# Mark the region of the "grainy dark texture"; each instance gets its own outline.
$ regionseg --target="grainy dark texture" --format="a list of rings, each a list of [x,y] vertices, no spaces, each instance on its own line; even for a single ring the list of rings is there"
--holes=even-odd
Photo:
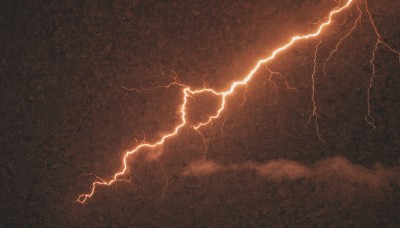
[[[367,109],[366,94],[372,71],[369,63],[376,38],[365,14],[353,35],[344,41],[340,49],[327,64],[325,76],[322,71],[323,62],[338,41],[350,28],[357,14],[356,7],[336,18],[336,22],[324,34],[317,61],[316,86],[320,133],[326,144],[318,140],[313,122],[307,123],[312,111],[310,96],[314,49],[319,39],[299,43],[268,65],[270,69],[281,72],[285,79],[275,75],[268,81],[268,71],[261,70],[245,90],[241,89],[229,99],[228,106],[222,117],[204,131],[208,148],[206,159],[212,162],[202,170],[211,172],[207,174],[184,175],[184,171],[203,158],[205,147],[199,134],[186,128],[162,147],[162,155],[151,158],[157,151],[142,151],[130,160],[129,183],[122,182],[110,188],[99,188],[95,196],[85,205],[74,203],[78,194],[87,192],[93,179],[89,172],[105,178],[119,169],[123,152],[137,144],[134,139],[152,141],[171,129],[179,121],[176,111],[181,100],[179,88],[136,93],[124,88],[145,88],[171,82],[176,75],[180,81],[195,88],[207,85],[212,88],[223,89],[232,81],[245,75],[258,59],[267,55],[277,46],[287,41],[290,36],[316,29],[313,23],[324,18],[336,2],[326,0],[210,1],[39,1],[4,1],[0,2],[1,148],[1,179],[0,226],[132,226],[178,227],[203,226],[219,227],[246,226],[328,226],[399,226],[400,196],[398,175],[400,162],[400,70],[398,57],[381,46],[376,56],[377,74],[373,84],[371,105],[377,128],[371,132],[363,119]],[[371,11],[384,40],[400,51],[399,1],[369,1]],[[299,178],[285,178],[277,180],[256,169],[232,168],[234,164],[263,164],[277,159],[287,159],[276,169],[293,174],[303,172]],[[205,111],[196,114],[204,115],[214,107],[202,102]],[[286,89],[286,82],[296,90]]]

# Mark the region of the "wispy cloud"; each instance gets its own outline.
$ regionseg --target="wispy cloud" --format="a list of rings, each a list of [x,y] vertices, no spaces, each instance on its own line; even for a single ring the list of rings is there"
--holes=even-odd
[[[336,157],[320,161],[311,166],[307,166],[295,161],[287,160],[275,160],[264,163],[259,163],[249,162],[237,164],[221,164],[211,161],[197,161],[190,164],[183,171],[183,176],[205,176],[224,171],[230,171],[253,170],[257,172],[260,176],[270,181],[278,182],[284,180],[295,180],[303,178],[311,179],[320,182],[329,182],[333,183],[342,182],[350,183],[360,185],[367,185],[371,187],[382,187],[387,186],[391,183],[400,184],[400,171],[399,167],[385,168],[380,165],[376,165],[373,169],[369,169],[357,164],[354,164],[342,157]]]

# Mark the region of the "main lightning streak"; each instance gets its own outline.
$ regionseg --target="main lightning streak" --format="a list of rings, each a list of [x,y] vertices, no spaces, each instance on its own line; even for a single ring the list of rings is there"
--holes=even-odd
[[[322,23],[315,32],[300,36],[295,36],[291,38],[289,42],[274,50],[271,55],[264,59],[259,60],[255,66],[251,70],[242,80],[232,82],[227,90],[223,91],[218,91],[208,88],[193,90],[190,87],[177,82],[172,83],[164,87],[168,88],[173,85],[178,86],[182,88],[182,102],[179,109],[180,117],[180,123],[169,133],[164,135],[157,141],[153,143],[141,143],[131,150],[126,152],[122,160],[122,167],[120,171],[115,173],[111,178],[107,180],[99,178],[93,182],[90,192],[79,195],[76,201],[83,204],[90,198],[93,196],[98,186],[109,186],[120,180],[121,176],[125,175],[128,168],[127,161],[129,156],[146,148],[150,149],[155,148],[164,144],[166,140],[178,134],[179,131],[186,125],[188,125],[187,114],[187,108],[188,98],[198,94],[210,93],[220,98],[220,103],[217,111],[205,121],[201,122],[196,125],[187,126],[197,131],[202,127],[208,125],[215,119],[219,118],[225,107],[226,101],[228,96],[234,93],[239,86],[247,86],[247,83],[253,78],[255,74],[260,68],[262,66],[274,59],[280,53],[292,46],[298,41],[305,40],[319,36],[326,26],[327,27],[332,22],[332,18],[349,7],[354,0],[347,0],[346,4],[340,7],[333,9],[329,14],[325,22]],[[380,43],[386,45],[383,41],[379,40]]]

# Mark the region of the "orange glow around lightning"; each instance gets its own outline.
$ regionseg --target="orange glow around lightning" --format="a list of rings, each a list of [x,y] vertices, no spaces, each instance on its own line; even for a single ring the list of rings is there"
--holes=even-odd
[[[260,68],[277,57],[276,56],[294,45],[298,41],[318,37],[326,27],[331,24],[333,17],[343,11],[350,7],[351,3],[356,0],[348,0],[345,4],[330,11],[328,16],[325,21],[319,25],[315,32],[304,35],[292,37],[289,42],[275,49],[269,57],[259,60],[256,64],[242,80],[232,82],[226,91],[219,91],[208,88],[194,90],[176,80],[172,83],[166,86],[160,86],[154,88],[169,88],[172,86],[178,86],[182,88],[182,102],[179,109],[180,117],[180,123],[169,133],[164,135],[157,141],[153,143],[140,143],[133,149],[125,153],[122,159],[122,166],[119,172],[117,172],[110,178],[106,180],[104,179],[98,178],[93,182],[90,190],[88,193],[79,195],[76,201],[83,204],[95,194],[97,187],[102,186],[109,186],[114,184],[118,181],[122,181],[121,177],[125,175],[128,168],[127,159],[132,155],[146,148],[150,149],[158,147],[162,145],[170,138],[176,136],[181,129],[185,126],[189,127],[198,132],[204,138],[199,129],[210,124],[216,119],[220,117],[226,106],[227,97],[235,93],[235,92],[239,86],[246,86]],[[188,99],[197,94],[204,94],[208,93],[212,94],[220,99],[220,103],[216,112],[206,120],[195,125],[189,125],[189,122],[187,118],[187,107]],[[371,79],[370,88],[371,88],[373,78],[375,74],[375,70],[373,62],[375,58],[375,53],[379,44],[383,44],[395,53],[400,54],[382,41],[371,15],[366,4],[365,4],[369,16],[378,38],[371,61],[370,61],[373,67],[373,75]],[[315,73],[316,57],[318,49],[317,45],[314,62],[314,71],[312,75],[313,85],[312,99],[313,107],[313,113],[311,119],[313,116],[316,124],[318,117],[315,101],[315,78],[314,80]],[[337,49],[342,41],[352,33],[361,17],[361,10],[359,9],[360,13],[354,25],[347,35],[341,39],[334,50],[326,61],[330,58]],[[370,115],[371,112],[369,90],[368,91],[368,113],[365,119],[369,123],[372,118]],[[131,89],[140,92],[144,90]],[[317,125],[317,133],[319,138],[318,125]],[[274,73],[267,68],[271,74]]]

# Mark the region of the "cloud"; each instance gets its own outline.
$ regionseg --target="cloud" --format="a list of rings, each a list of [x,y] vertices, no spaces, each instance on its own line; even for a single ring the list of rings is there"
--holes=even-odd
[[[310,175],[312,172],[309,168],[299,163],[293,161],[285,160],[279,160],[275,161],[271,161],[264,164],[258,165],[254,165],[254,168],[258,171],[260,175],[272,180],[276,181],[280,181],[283,179],[287,179],[294,180],[298,179],[303,178]]]
[[[400,171],[399,167],[385,168],[381,165],[377,165],[372,169],[368,169],[358,164],[354,164],[342,157],[335,157],[320,161],[311,166],[306,166],[298,162],[287,160],[274,160],[263,163],[248,162],[239,164],[230,164],[224,165],[211,161],[197,161],[190,164],[183,171],[183,176],[205,176],[224,171],[232,171],[251,170],[255,171],[262,177],[270,181],[277,182],[284,180],[296,180],[304,178],[311,179],[317,182],[327,182],[333,185],[340,183],[349,183],[353,185],[374,187],[377,188],[388,186],[392,183],[400,184]]]
[[[210,175],[216,172],[220,171],[224,169],[224,167],[214,162],[210,161],[199,161],[191,163],[183,172],[184,177],[185,176],[189,176],[194,175],[199,176]]]
[[[314,173],[313,177],[318,180],[322,181],[327,179],[340,180],[353,183],[353,184],[366,185],[373,187],[382,187],[387,186],[391,183],[400,184],[400,172],[399,167],[385,168],[381,165],[377,165],[372,169],[368,169],[360,165],[351,163],[351,162],[341,157],[338,157],[329,159],[316,163],[313,169]]]

